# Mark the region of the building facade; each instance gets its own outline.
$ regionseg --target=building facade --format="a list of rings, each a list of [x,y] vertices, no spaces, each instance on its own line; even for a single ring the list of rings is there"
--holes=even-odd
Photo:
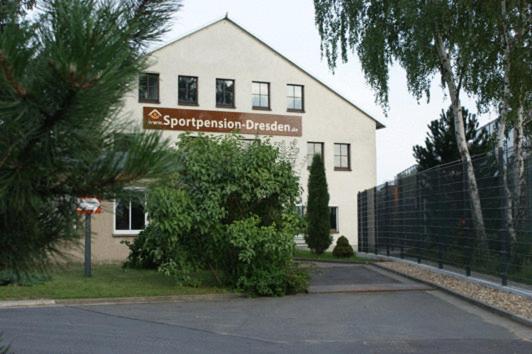
[[[270,137],[271,142],[295,146],[298,152],[294,172],[300,176],[302,211],[306,203],[307,195],[308,167],[315,153],[321,154],[324,159],[330,195],[331,231],[335,239],[344,234],[354,246],[357,241],[357,192],[372,187],[376,182],[376,130],[384,126],[380,123],[233,21],[225,17],[162,47],[149,54],[149,69],[139,77],[138,87],[124,98],[123,116],[128,118],[131,128],[158,129],[163,136],[175,141],[184,131],[217,134],[238,131],[247,139]],[[147,222],[142,203],[134,201],[108,201],[103,204],[103,213],[93,216],[93,261],[121,261],[128,255],[128,249],[121,241],[133,239]]]

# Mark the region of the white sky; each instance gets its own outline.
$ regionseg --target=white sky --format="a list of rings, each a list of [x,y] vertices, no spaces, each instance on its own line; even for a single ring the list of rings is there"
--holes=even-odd
[[[387,118],[379,106],[375,104],[374,93],[365,81],[358,60],[353,58],[346,64],[339,63],[334,75],[330,72],[325,59],[321,59],[319,34],[314,22],[314,8],[312,0],[184,0],[182,9],[178,14],[171,32],[166,35],[163,42],[167,42],[222,17],[228,12],[230,18],[308,71],[383,123],[387,127],[377,131],[377,183],[384,182],[415,163],[412,154],[412,145],[423,143],[427,130],[427,124],[432,120],[438,118],[442,108],[447,109],[450,103],[440,85],[439,76],[434,81],[429,104],[425,99],[418,103],[407,91],[404,70],[394,67],[390,74],[390,108]],[[463,105],[471,111],[475,111],[474,100],[462,96]],[[494,116],[485,115],[480,117],[481,125],[491,120]],[[364,168],[364,166],[354,166],[354,168]]]

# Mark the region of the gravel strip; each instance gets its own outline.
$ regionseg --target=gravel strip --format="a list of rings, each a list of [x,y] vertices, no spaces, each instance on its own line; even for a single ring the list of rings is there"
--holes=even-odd
[[[532,300],[523,296],[499,290],[464,280],[456,278],[450,275],[439,274],[413,265],[400,262],[380,262],[379,266],[410,276],[421,280],[450,290],[465,296],[524,318],[532,321]]]

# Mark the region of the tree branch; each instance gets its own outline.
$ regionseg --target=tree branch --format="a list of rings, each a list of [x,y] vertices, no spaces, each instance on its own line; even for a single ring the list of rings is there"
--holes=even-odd
[[[0,68],[2,72],[4,77],[18,96],[22,98],[27,96],[27,91],[25,87],[15,79],[12,67],[10,66],[4,53],[0,51]]]

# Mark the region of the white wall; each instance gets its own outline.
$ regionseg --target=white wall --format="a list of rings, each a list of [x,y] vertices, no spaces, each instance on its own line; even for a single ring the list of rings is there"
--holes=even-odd
[[[199,76],[199,107],[182,107],[187,109],[222,110],[215,107],[215,78],[235,79],[235,109],[226,109],[232,111],[302,116],[303,137],[274,137],[272,141],[290,143],[294,140],[299,150],[295,171],[301,178],[303,204],[306,204],[306,187],[308,176],[306,156],[307,156],[307,141],[324,142],[325,163],[330,195],[330,205],[339,207],[339,233],[334,238],[344,234],[354,246],[357,242],[357,221],[356,196],[357,192],[376,185],[376,155],[375,138],[376,122],[338,96],[314,79],[227,20],[223,20],[152,53],[148,72],[160,73],[160,104],[139,104],[136,89],[125,97],[123,115],[130,121],[132,127],[142,127],[142,109],[144,105],[179,109],[177,102],[177,75]],[[251,105],[251,81],[270,81],[271,103],[271,112],[253,111]],[[304,85],[305,97],[305,113],[287,113],[287,83]],[[351,171],[334,171],[334,143],[351,143]],[[175,140],[180,133],[175,131],[164,131],[163,135]]]

